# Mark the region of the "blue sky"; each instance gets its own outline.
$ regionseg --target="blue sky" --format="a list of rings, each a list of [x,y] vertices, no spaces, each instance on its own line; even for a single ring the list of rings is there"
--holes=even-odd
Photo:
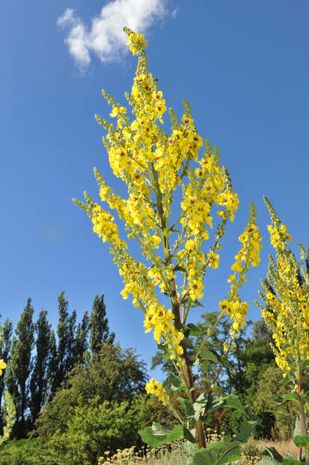
[[[254,2],[243,0],[168,0],[149,0],[148,12],[139,11],[140,18],[132,18],[132,9],[121,10],[126,0],[118,0],[112,22],[104,21],[98,39],[113,38],[113,47],[100,50],[94,41],[91,21],[108,2],[79,0],[31,0],[27,2],[0,0],[0,157],[1,226],[0,233],[0,314],[16,322],[27,298],[32,297],[35,309],[47,308],[51,322],[57,322],[57,296],[64,289],[72,307],[81,312],[90,308],[94,295],[105,293],[110,324],[122,345],[134,347],[148,361],[155,349],[151,336],[143,334],[142,315],[120,296],[121,282],[106,248],[92,232],[88,218],[72,204],[71,197],[80,197],[85,189],[95,196],[98,191],[91,170],[97,165],[103,173],[108,173],[107,161],[101,141],[102,132],[94,120],[94,113],[106,115],[108,110],[99,92],[103,87],[119,100],[130,87],[135,68],[135,59],[124,53],[117,31],[119,16],[137,21],[150,41],[148,51],[152,70],[157,77],[169,104],[179,111],[181,98],[189,100],[200,133],[219,145],[223,162],[228,168],[242,203],[235,223],[229,227],[222,262],[222,271],[213,272],[206,287],[205,310],[211,310],[227,290],[225,279],[237,248],[237,236],[246,223],[249,200],[255,200],[264,241],[261,266],[250,273],[250,280],[243,294],[250,301],[250,318],[258,318],[258,312],[253,303],[260,280],[264,275],[269,251],[267,230],[268,215],[261,196],[267,194],[291,232],[295,242],[308,243],[309,217],[308,211],[309,93],[308,27],[309,5],[307,0],[262,0]],[[74,57],[64,41],[77,24],[84,34]],[[62,27],[56,24],[66,11],[70,13]]]

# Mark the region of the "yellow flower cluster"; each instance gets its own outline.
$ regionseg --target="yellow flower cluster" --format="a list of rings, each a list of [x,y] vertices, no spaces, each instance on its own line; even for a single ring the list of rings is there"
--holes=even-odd
[[[204,290],[203,276],[207,260],[206,254],[200,251],[201,243],[202,241],[199,239],[188,239],[185,244],[185,248],[180,250],[178,253],[179,264],[187,269],[187,283],[182,287],[183,295],[188,294],[193,302],[203,297],[203,288]]]
[[[91,212],[91,217],[93,224],[93,231],[101,238],[103,242],[109,242],[112,246],[119,247],[126,247],[126,243],[119,238],[119,233],[117,225],[115,223],[113,216],[109,213],[102,209],[99,205],[95,205]]]
[[[167,392],[163,385],[156,380],[155,379],[151,379],[146,385],[146,392],[155,396],[165,405],[168,405],[169,401],[169,397]]]
[[[244,231],[238,238],[242,245],[242,246],[235,256],[235,261],[231,268],[234,273],[228,278],[228,282],[231,284],[228,298],[218,303],[221,311],[229,315],[232,320],[232,329],[231,334],[234,338],[238,331],[242,329],[245,325],[245,319],[247,315],[248,303],[240,300],[239,293],[239,289],[246,280],[246,274],[250,266],[257,267],[260,261],[261,243],[261,235],[255,221],[256,221],[256,215],[254,206],[252,203],[250,211],[250,215],[248,223]],[[239,276],[237,280],[237,272]]]
[[[271,215],[272,223],[269,228],[271,242],[276,251],[276,261],[270,257],[267,279],[262,282],[264,292],[260,292],[260,296],[263,300],[265,305],[258,304],[261,310],[262,316],[272,332],[275,345],[274,350],[277,364],[283,372],[287,372],[294,368],[296,363],[301,363],[309,358],[309,275],[306,266],[305,250],[302,250],[302,261],[298,262],[291,250],[287,248],[287,240],[291,239],[287,232],[286,226],[282,224],[269,201],[265,200]]]
[[[235,257],[235,262],[230,268],[235,272],[241,273],[247,270],[250,265],[254,267],[258,266],[260,261],[261,243],[261,235],[258,228],[256,224],[249,222],[244,231],[238,238],[242,244],[241,248]]]
[[[173,322],[174,316],[171,310],[167,310],[163,305],[156,303],[158,304],[150,304],[148,309],[145,315],[144,325],[146,333],[154,330],[154,339],[159,345],[164,339],[171,354],[172,358],[176,358],[178,356],[183,354],[183,349],[181,345],[181,341],[183,340],[184,336],[182,332],[176,330]]]
[[[270,241],[273,247],[278,250],[284,250],[286,246],[287,242],[287,240],[292,240],[291,236],[287,233],[287,228],[284,224],[276,222],[274,225],[270,225],[268,226],[268,230],[270,234]]]
[[[2,375],[3,371],[7,366],[3,359],[0,359],[0,375]]]
[[[242,329],[245,325],[245,319],[247,315],[248,303],[244,301],[245,302],[239,301],[241,299],[237,298],[233,300],[229,300],[225,299],[218,303],[221,311],[229,315],[233,322],[232,325],[232,330],[231,335],[234,337],[238,331]]]
[[[227,180],[225,171],[219,164],[219,160],[218,156],[209,154],[206,147],[205,156],[198,161],[200,167],[195,170],[195,177],[191,176],[190,182],[184,190],[184,196],[181,207],[185,215],[181,223],[187,227],[189,236],[200,236],[207,241],[209,234],[206,226],[212,227],[213,220],[210,214],[213,203],[226,208],[218,212],[223,217],[229,217],[232,222],[239,203],[237,194],[233,192]]]
[[[151,280],[149,276],[149,271],[145,265],[131,258],[127,252],[123,252],[125,256],[120,264],[119,258],[115,260],[125,284],[124,288],[121,292],[122,298],[127,299],[130,293],[133,297],[133,305],[136,307],[141,307],[145,313],[144,327],[146,333],[153,331],[155,341],[159,344],[164,344],[167,348],[172,359],[176,359],[183,354],[183,349],[181,343],[184,337],[182,332],[176,330],[174,323],[174,316],[171,310],[167,310],[164,306],[159,303],[154,290],[155,285]]]
[[[130,31],[127,28],[126,30],[128,33],[128,38],[127,43],[129,47],[129,48],[133,55],[138,55],[139,52],[143,51],[146,46],[147,46],[147,42],[142,34]]]
[[[125,227],[128,238],[133,238],[138,241],[142,258],[140,262],[129,254],[127,244],[120,239],[118,227],[113,215],[98,205],[86,194],[86,204],[76,201],[89,215],[93,223],[93,230],[105,242],[109,242],[114,259],[124,284],[121,294],[124,299],[132,296],[134,306],[142,309],[145,315],[145,332],[153,331],[155,340],[166,347],[171,358],[181,365],[183,357],[183,327],[186,311],[185,307],[202,298],[204,290],[203,278],[207,267],[217,268],[219,264],[219,244],[225,223],[229,220],[233,221],[239,203],[237,194],[233,192],[227,171],[220,165],[218,152],[206,141],[204,155],[199,155],[203,141],[196,128],[189,105],[184,101],[184,113],[179,121],[174,113],[170,111],[171,130],[165,131],[166,102],[154,76],[148,69],[148,64],[144,49],[147,43],[142,35],[126,29],[128,36],[128,45],[133,55],[138,55],[138,64],[131,91],[126,96],[130,109],[114,100],[107,92],[103,91],[103,96],[111,108],[111,123],[97,115],[97,120],[106,132],[104,143],[113,174],[125,183],[127,189],[122,197],[115,194],[97,170],[95,175],[99,185],[101,201],[107,204],[108,208],[115,211]],[[214,223],[221,225],[213,246],[205,253],[202,249]],[[171,311],[161,304],[157,295],[158,289],[171,300]],[[251,262],[258,261],[254,257],[253,234],[249,231]],[[230,310],[234,315],[243,314],[243,304]],[[215,209],[221,218],[216,221],[211,209]],[[181,276],[184,281],[180,292],[178,288]],[[144,264],[146,260],[151,260],[151,267]]]

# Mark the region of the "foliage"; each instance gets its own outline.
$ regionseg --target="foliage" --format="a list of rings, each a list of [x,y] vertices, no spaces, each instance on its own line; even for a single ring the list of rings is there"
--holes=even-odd
[[[36,354],[34,359],[30,382],[30,400],[29,404],[31,413],[32,421],[36,420],[45,402],[47,396],[48,382],[48,369],[50,361],[51,353],[50,338],[51,340],[51,326],[47,319],[47,311],[43,309],[40,313],[39,318],[35,326],[36,337],[35,344]]]
[[[138,429],[145,424],[145,420],[149,415],[149,407],[147,402],[141,398],[131,403],[127,401],[121,402],[113,402],[105,401],[101,404],[97,399],[93,399],[84,405],[78,405],[71,410],[68,416],[65,429],[61,431],[57,430],[52,437],[46,438],[47,442],[47,446],[53,457],[59,465],[96,465],[99,457],[107,450],[114,452],[118,449],[127,447],[139,443]]]
[[[17,420],[16,425],[17,431],[20,436],[24,435],[26,431],[26,420],[28,404],[29,384],[29,378],[32,368],[31,361],[31,357],[34,344],[34,332],[33,315],[34,311],[31,300],[28,298],[26,306],[17,325],[16,331],[16,335],[13,340],[11,356],[8,365],[8,370],[7,379],[8,389],[13,398],[14,403],[17,408]]]
[[[106,307],[101,305],[104,301],[103,296],[96,296],[90,316],[85,312],[80,322],[76,323],[76,313],[69,311],[68,304],[63,292],[58,298],[59,313],[58,330],[56,336],[49,322],[46,309],[41,311],[37,321],[33,321],[33,309],[31,299],[28,299],[27,304],[16,327],[12,344],[13,326],[9,320],[5,321],[1,330],[0,359],[0,372],[4,374],[0,379],[0,408],[3,402],[6,390],[10,393],[16,406],[17,412],[13,435],[16,438],[26,437],[27,433],[32,430],[35,422],[47,401],[53,396],[55,391],[65,380],[71,369],[80,364],[85,366],[95,354],[90,347],[91,331],[91,322],[100,328],[94,331],[97,335],[96,351],[99,351],[99,344],[107,340],[113,342],[115,335],[110,332],[106,312]],[[3,409],[0,409],[0,432],[3,427]]]
[[[104,301],[104,297],[102,294],[101,296],[97,295],[94,300],[92,310],[90,322],[90,346],[92,354],[99,353],[103,343],[108,342],[113,343],[115,338],[115,334],[110,332],[109,327],[108,320],[106,316],[106,306]]]
[[[37,422],[37,429],[32,433],[43,440],[58,465],[92,464],[107,450],[112,451],[139,443],[138,431],[151,418],[153,409],[152,404],[146,397],[141,395],[144,391],[146,379],[144,364],[138,360],[133,350],[123,350],[116,344],[105,343],[101,347],[101,352],[95,355],[88,366],[78,366],[71,373],[65,385],[55,393],[54,397],[47,403]]]
[[[256,395],[252,405],[254,410],[260,417],[264,421],[259,423],[258,428],[261,437],[266,438],[278,439],[282,440],[290,438],[293,433],[297,408],[294,402],[289,402],[279,403],[278,398],[286,395],[289,391],[288,387],[282,382],[282,373],[278,367],[268,367],[258,380],[257,385]]]
[[[46,449],[43,444],[37,439],[23,439],[21,440],[16,440],[10,441],[0,448],[0,465],[58,465],[51,457],[50,453]]]

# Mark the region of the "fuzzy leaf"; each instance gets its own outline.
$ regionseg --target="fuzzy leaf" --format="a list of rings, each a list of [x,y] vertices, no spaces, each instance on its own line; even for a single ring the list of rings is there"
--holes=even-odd
[[[183,439],[184,435],[184,429],[181,425],[176,426],[171,430],[168,429],[157,423],[153,423],[153,425],[145,428],[139,431],[139,433],[143,441],[144,442],[152,447],[156,448],[161,446],[161,445],[169,443],[176,440]]]
[[[193,458],[193,465],[220,465],[230,463],[236,461],[240,459],[240,450],[239,443],[235,441],[231,442],[219,442],[208,446],[207,449],[201,449],[197,451]]]
[[[241,424],[239,433],[237,435],[235,438],[235,440],[242,442],[246,442],[251,435],[253,434],[256,423],[257,422],[251,421],[243,421]]]
[[[230,395],[224,398],[225,404],[226,407],[234,409],[239,411],[243,413],[245,413],[245,410],[241,402],[238,397],[234,394],[230,394]]]

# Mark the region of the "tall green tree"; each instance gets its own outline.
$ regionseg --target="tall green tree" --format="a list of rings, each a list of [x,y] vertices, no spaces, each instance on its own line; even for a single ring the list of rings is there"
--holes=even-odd
[[[76,361],[75,359],[76,364],[84,364],[89,345],[88,340],[89,331],[90,327],[90,321],[89,317],[88,312],[85,312],[83,316],[82,321],[78,324],[76,332],[75,349],[75,355]]]
[[[58,343],[55,351],[54,349],[53,359],[51,363],[53,367],[51,383],[51,388],[52,394],[61,385],[69,371],[74,367],[75,357],[75,344],[76,322],[76,311],[74,311],[70,314],[68,307],[68,302],[65,298],[64,291],[58,296],[58,308],[59,318],[57,328]]]
[[[51,354],[51,348],[50,344],[51,340],[51,326],[47,319],[47,310],[41,310],[38,320],[35,325],[36,340],[35,343],[36,352],[34,360],[34,364],[30,382],[30,409],[32,422],[34,422],[38,416],[44,404],[47,395],[48,377],[48,371]]]
[[[30,297],[22,313],[20,320],[17,325],[13,342],[10,361],[8,366],[9,370],[8,383],[8,387],[17,407],[17,411],[16,434],[21,437],[25,435],[27,431],[27,409],[29,405],[29,387],[30,375],[32,368],[31,357],[34,344],[34,332],[33,315],[34,311]]]
[[[115,338],[115,334],[110,332],[109,326],[108,319],[106,315],[106,306],[104,300],[104,295],[97,295],[93,302],[92,310],[90,318],[90,345],[91,353],[94,354],[99,353],[101,348],[102,344],[108,342],[112,344]]]

